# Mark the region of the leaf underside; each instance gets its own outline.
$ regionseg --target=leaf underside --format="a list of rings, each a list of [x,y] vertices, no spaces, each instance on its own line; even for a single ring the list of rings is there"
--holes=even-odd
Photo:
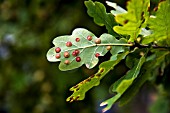
[[[117,3],[111,3],[113,2],[106,1],[107,5],[114,8],[116,10],[111,10],[111,13],[115,16],[119,14],[126,13],[127,13],[127,11],[121,7],[116,4]]]
[[[70,70],[77,68],[85,64],[87,68],[91,69],[92,68],[97,64],[99,60],[97,56],[96,58],[96,54],[100,55],[98,56],[103,56],[108,52],[107,47],[107,45],[118,45],[112,47],[111,52],[112,53],[116,55],[117,54],[124,51],[125,47],[124,47],[118,46],[121,45],[122,44],[126,44],[127,42],[126,40],[122,38],[123,39],[118,40],[113,36],[109,34],[102,34],[100,37],[101,43],[96,45],[95,40],[98,39],[94,34],[87,30],[83,28],[76,28],[72,33],[72,35],[60,36],[54,39],[52,44],[56,45],[48,51],[47,55],[47,59],[52,62],[54,62],[61,61],[59,67],[59,69],[63,71]],[[78,52],[80,53],[76,56],[73,56],[72,53],[76,50],[80,51]],[[65,58],[64,56],[65,52],[67,52],[70,54],[68,58]],[[58,53],[56,53],[55,49],[59,47],[62,50]],[[72,43],[72,46],[68,47],[69,46],[66,46],[67,41]],[[80,57],[81,59],[78,63],[76,60],[76,57]],[[56,54],[60,54],[61,57],[58,59],[56,58]],[[69,64],[65,64],[65,62],[67,59],[70,63]],[[90,40],[88,40],[87,37],[90,36],[93,38]],[[79,38],[79,40],[77,43],[76,38]]]

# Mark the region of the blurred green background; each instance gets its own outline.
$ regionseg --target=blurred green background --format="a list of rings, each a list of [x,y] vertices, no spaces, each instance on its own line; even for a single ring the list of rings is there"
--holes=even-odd
[[[109,93],[109,87],[116,77],[113,78],[111,75],[117,76],[118,77],[124,73],[127,69],[122,64],[118,65],[114,71],[108,76],[105,77],[100,86],[94,88],[87,93],[85,100],[79,102],[67,103],[65,99],[73,93],[69,92],[69,88],[74,85],[86,78],[97,71],[97,67],[91,70],[86,69],[83,65],[81,68],[70,71],[65,72],[61,72],[58,68],[58,63],[51,63],[47,61],[46,56],[48,49],[52,47],[52,40],[57,36],[63,35],[70,34],[74,28],[81,27],[85,28],[91,31],[98,36],[104,32],[107,32],[104,27],[100,27],[94,24],[93,19],[88,16],[86,12],[86,8],[84,5],[84,0],[0,0],[0,113],[101,113],[101,107],[99,107],[99,104],[110,96]],[[117,113],[121,112],[122,107],[120,110],[116,104],[111,110],[106,113]],[[123,7],[125,7],[126,1],[122,0],[113,0],[111,1],[116,2]],[[132,113],[130,109],[126,110],[128,111]],[[99,1],[105,3],[105,1]],[[144,104],[144,107],[146,103],[140,103]],[[124,107],[125,110],[128,107]],[[140,113],[146,113],[145,111]],[[143,106],[143,111],[145,110]]]

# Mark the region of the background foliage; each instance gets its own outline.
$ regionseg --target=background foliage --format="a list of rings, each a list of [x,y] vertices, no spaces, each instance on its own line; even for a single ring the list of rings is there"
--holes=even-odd
[[[66,72],[62,72],[58,70],[58,64],[54,63],[49,63],[46,59],[46,52],[52,45],[51,41],[52,41],[54,37],[65,34],[71,34],[71,32],[74,28],[81,27],[86,28],[94,32],[95,34],[100,35],[106,31],[105,27],[99,27],[95,25],[91,17],[87,15],[83,0],[78,1],[74,0],[47,0],[49,1],[41,0],[2,0],[0,3],[0,113],[71,113],[100,113],[102,108],[99,108],[99,104],[103,101],[104,98],[108,98],[107,92],[110,85],[114,81],[127,71],[127,69],[122,62],[111,72],[114,73],[114,78],[110,76],[105,77],[99,87],[97,87],[87,93],[85,100],[80,102],[70,103],[72,104],[66,102],[66,98],[72,93],[67,91],[71,86],[88,77],[88,75],[94,74],[97,70],[96,68],[89,70],[84,67]],[[116,105],[110,112],[122,113],[125,110],[130,113],[135,112],[148,113],[148,108],[146,106],[151,104],[157,97],[156,90],[151,83],[145,83],[148,85],[144,85],[139,93],[131,103],[120,109]],[[122,0],[113,1],[117,3],[124,8],[127,1]],[[151,10],[157,5],[158,0],[152,0]],[[168,102],[163,97],[159,97],[163,106]],[[107,59],[107,55],[105,58],[102,57],[99,62]],[[154,111],[153,107],[149,111]],[[155,105],[157,109],[157,105]]]

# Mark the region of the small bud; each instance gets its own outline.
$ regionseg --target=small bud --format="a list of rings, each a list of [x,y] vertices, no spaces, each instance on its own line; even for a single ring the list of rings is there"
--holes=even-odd
[[[80,38],[76,38],[75,41],[78,42],[80,41]]]
[[[59,53],[61,50],[58,46],[55,50],[56,53]]]
[[[67,58],[70,56],[69,52],[65,51],[67,52],[64,52],[64,57]]]
[[[97,53],[96,52],[95,57],[99,57],[100,55],[101,54]]]
[[[107,50],[111,50],[112,48],[112,46],[107,46],[106,48]]]
[[[79,62],[81,61],[81,58],[80,57],[76,57],[76,61]]]
[[[69,40],[66,44],[67,47],[71,47],[72,45],[72,44]]]
[[[55,58],[56,57],[58,60],[60,58],[60,54],[56,54]]]
[[[99,38],[98,37],[95,41],[96,44],[100,44],[101,43],[101,39]]]
[[[91,41],[92,40],[92,36],[87,36],[87,40]]]
[[[69,60],[65,60],[64,63],[65,64],[67,65],[71,63],[70,62]]]

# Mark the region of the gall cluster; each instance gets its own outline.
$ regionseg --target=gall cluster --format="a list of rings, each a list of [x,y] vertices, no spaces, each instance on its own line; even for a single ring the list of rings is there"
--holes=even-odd
[[[72,56],[76,57],[76,61],[79,62],[81,61],[81,58],[78,56],[80,52],[77,48],[76,51],[75,49],[72,53]],[[60,52],[61,52],[61,48],[60,47],[56,47],[58,48],[55,48],[56,56],[54,56],[58,59],[61,57]],[[67,51],[65,51],[63,55],[65,58],[69,58],[70,57],[70,53]],[[72,45],[72,42],[68,41],[67,43],[66,41],[66,46],[69,47],[73,46]],[[69,60],[65,60],[64,62],[66,65],[70,64],[70,61]],[[76,42],[79,42],[80,40],[80,38],[76,38]]]
[[[81,62],[81,57],[79,56],[80,52],[77,48],[76,50],[75,50],[71,53],[67,51],[65,51],[63,55],[64,57],[65,58],[69,58],[71,54],[73,57],[77,57],[75,58],[76,62]],[[57,47],[55,48],[56,56],[55,55],[56,59],[60,59],[61,57],[61,53],[60,55],[61,49],[60,47]],[[65,45],[68,47],[71,47],[73,45],[71,41],[68,41],[68,43],[67,41]],[[93,41],[97,44],[100,44],[101,43],[101,39],[99,38],[98,38],[95,40]],[[69,63],[70,65],[70,61],[67,59],[64,61],[64,64],[68,65]],[[87,36],[87,40],[90,41],[92,41],[93,37],[91,36]],[[80,38],[76,37],[75,40],[77,43],[81,41]],[[95,57],[99,57],[100,55],[100,53],[95,53]],[[111,49],[111,46],[107,46],[106,49],[109,50]]]
[[[72,56],[76,57],[76,61],[79,62],[81,61],[81,58],[77,55],[79,55],[80,51],[76,49],[76,51],[75,49],[72,53]],[[59,47],[58,47],[55,49],[56,55],[55,57],[58,59],[61,57],[60,52],[61,52],[61,48]],[[65,58],[69,58],[70,57],[70,53],[67,51],[65,51],[63,55]],[[67,47],[71,47],[72,45],[72,43],[71,42],[67,42],[66,45]],[[70,64],[70,61],[69,60],[65,60],[64,62],[66,65]]]

